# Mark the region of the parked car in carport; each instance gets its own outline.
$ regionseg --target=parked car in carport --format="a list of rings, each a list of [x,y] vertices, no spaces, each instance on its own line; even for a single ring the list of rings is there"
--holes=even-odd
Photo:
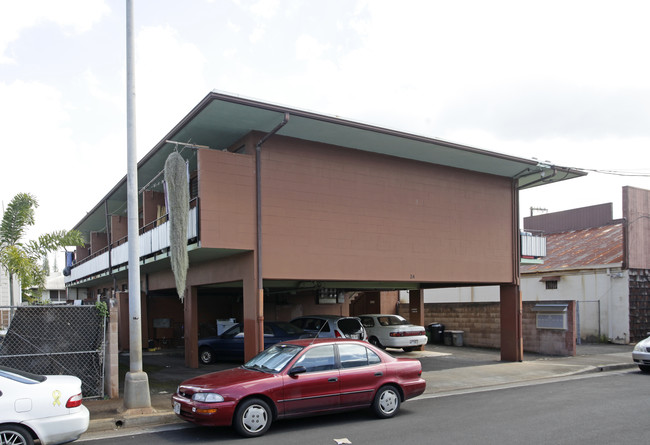
[[[198,340],[199,355],[200,361],[204,364],[209,364],[217,360],[244,360],[244,328],[242,323],[238,323],[227,330],[220,335],[207,337]],[[286,322],[269,321],[264,323],[264,347],[265,349],[279,342],[303,338],[309,338],[310,336],[297,326]]]
[[[369,342],[376,346],[381,347],[400,348],[407,352],[411,351],[427,343],[428,340],[424,326],[414,325],[399,315],[383,314],[368,314],[359,316],[367,333]]]
[[[307,316],[302,316],[292,319],[290,322],[310,334],[319,338],[345,338],[361,340],[367,340],[366,332],[359,318],[355,317],[328,315],[309,315]]]

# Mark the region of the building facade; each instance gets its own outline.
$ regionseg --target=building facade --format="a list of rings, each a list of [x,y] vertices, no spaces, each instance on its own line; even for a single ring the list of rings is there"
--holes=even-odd
[[[197,338],[219,320],[233,318],[244,323],[247,357],[262,349],[263,320],[288,320],[296,316],[315,313],[348,315],[360,307],[369,312],[396,312],[398,290],[409,291],[411,319],[422,324],[425,288],[480,284],[498,286],[503,314],[501,328],[503,358],[517,360],[522,356],[520,328],[518,190],[544,184],[544,178],[573,178],[585,173],[564,169],[562,175],[551,174],[556,167],[451,143],[214,92],[207,96],[139,162],[141,282],[144,344],[170,338],[184,346],[188,366],[198,365]],[[75,260],[67,267],[67,292],[86,296],[90,300],[115,296],[121,307],[128,306],[127,268],[126,182],[124,178],[74,228],[84,233],[89,245],[77,248]],[[188,243],[189,267],[184,301],[178,298],[169,258],[169,226],[161,174],[166,158],[175,151],[186,159],[190,192]],[[123,347],[128,346],[127,317],[122,309],[120,331]]]

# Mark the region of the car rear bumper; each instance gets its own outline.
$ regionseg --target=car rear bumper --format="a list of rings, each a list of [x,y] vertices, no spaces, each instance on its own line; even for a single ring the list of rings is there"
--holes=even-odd
[[[56,416],[38,419],[24,423],[32,429],[38,436],[42,445],[51,445],[64,443],[76,440],[88,429],[89,423],[89,410],[82,404],[79,408],[74,408],[70,414]]]
[[[407,400],[418,396],[424,393],[426,389],[426,381],[421,378],[415,381],[402,384],[402,386],[404,393],[404,399]]]
[[[388,347],[400,348],[409,347],[415,347],[427,344],[428,339],[426,335],[416,336],[394,337],[389,337],[384,340],[380,340],[383,346]]]

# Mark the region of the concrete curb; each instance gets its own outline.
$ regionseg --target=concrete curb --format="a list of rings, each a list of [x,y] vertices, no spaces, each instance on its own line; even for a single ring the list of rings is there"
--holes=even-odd
[[[621,370],[628,369],[637,368],[637,364],[633,363],[621,363],[617,364],[597,365],[591,367],[581,372],[582,373],[589,373],[604,372]]]
[[[89,427],[86,433],[90,433],[125,430],[124,429],[175,423],[184,423],[184,421],[176,416],[172,411],[167,412],[158,412],[150,414],[145,414],[134,416],[120,416],[119,414],[113,417],[97,419],[92,419],[89,424]]]

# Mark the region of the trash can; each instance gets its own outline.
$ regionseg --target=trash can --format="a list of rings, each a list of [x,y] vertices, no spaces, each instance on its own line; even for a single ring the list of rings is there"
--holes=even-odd
[[[428,342],[438,344],[442,344],[444,340],[443,335],[445,328],[445,326],[440,323],[435,322],[427,325],[427,333],[430,341]]]
[[[458,331],[452,331],[452,342],[454,346],[463,346],[463,339],[464,331],[460,330],[456,330]]]
[[[444,331],[443,335],[444,339],[444,345],[448,346],[452,346],[453,342],[453,340],[452,331]]]

